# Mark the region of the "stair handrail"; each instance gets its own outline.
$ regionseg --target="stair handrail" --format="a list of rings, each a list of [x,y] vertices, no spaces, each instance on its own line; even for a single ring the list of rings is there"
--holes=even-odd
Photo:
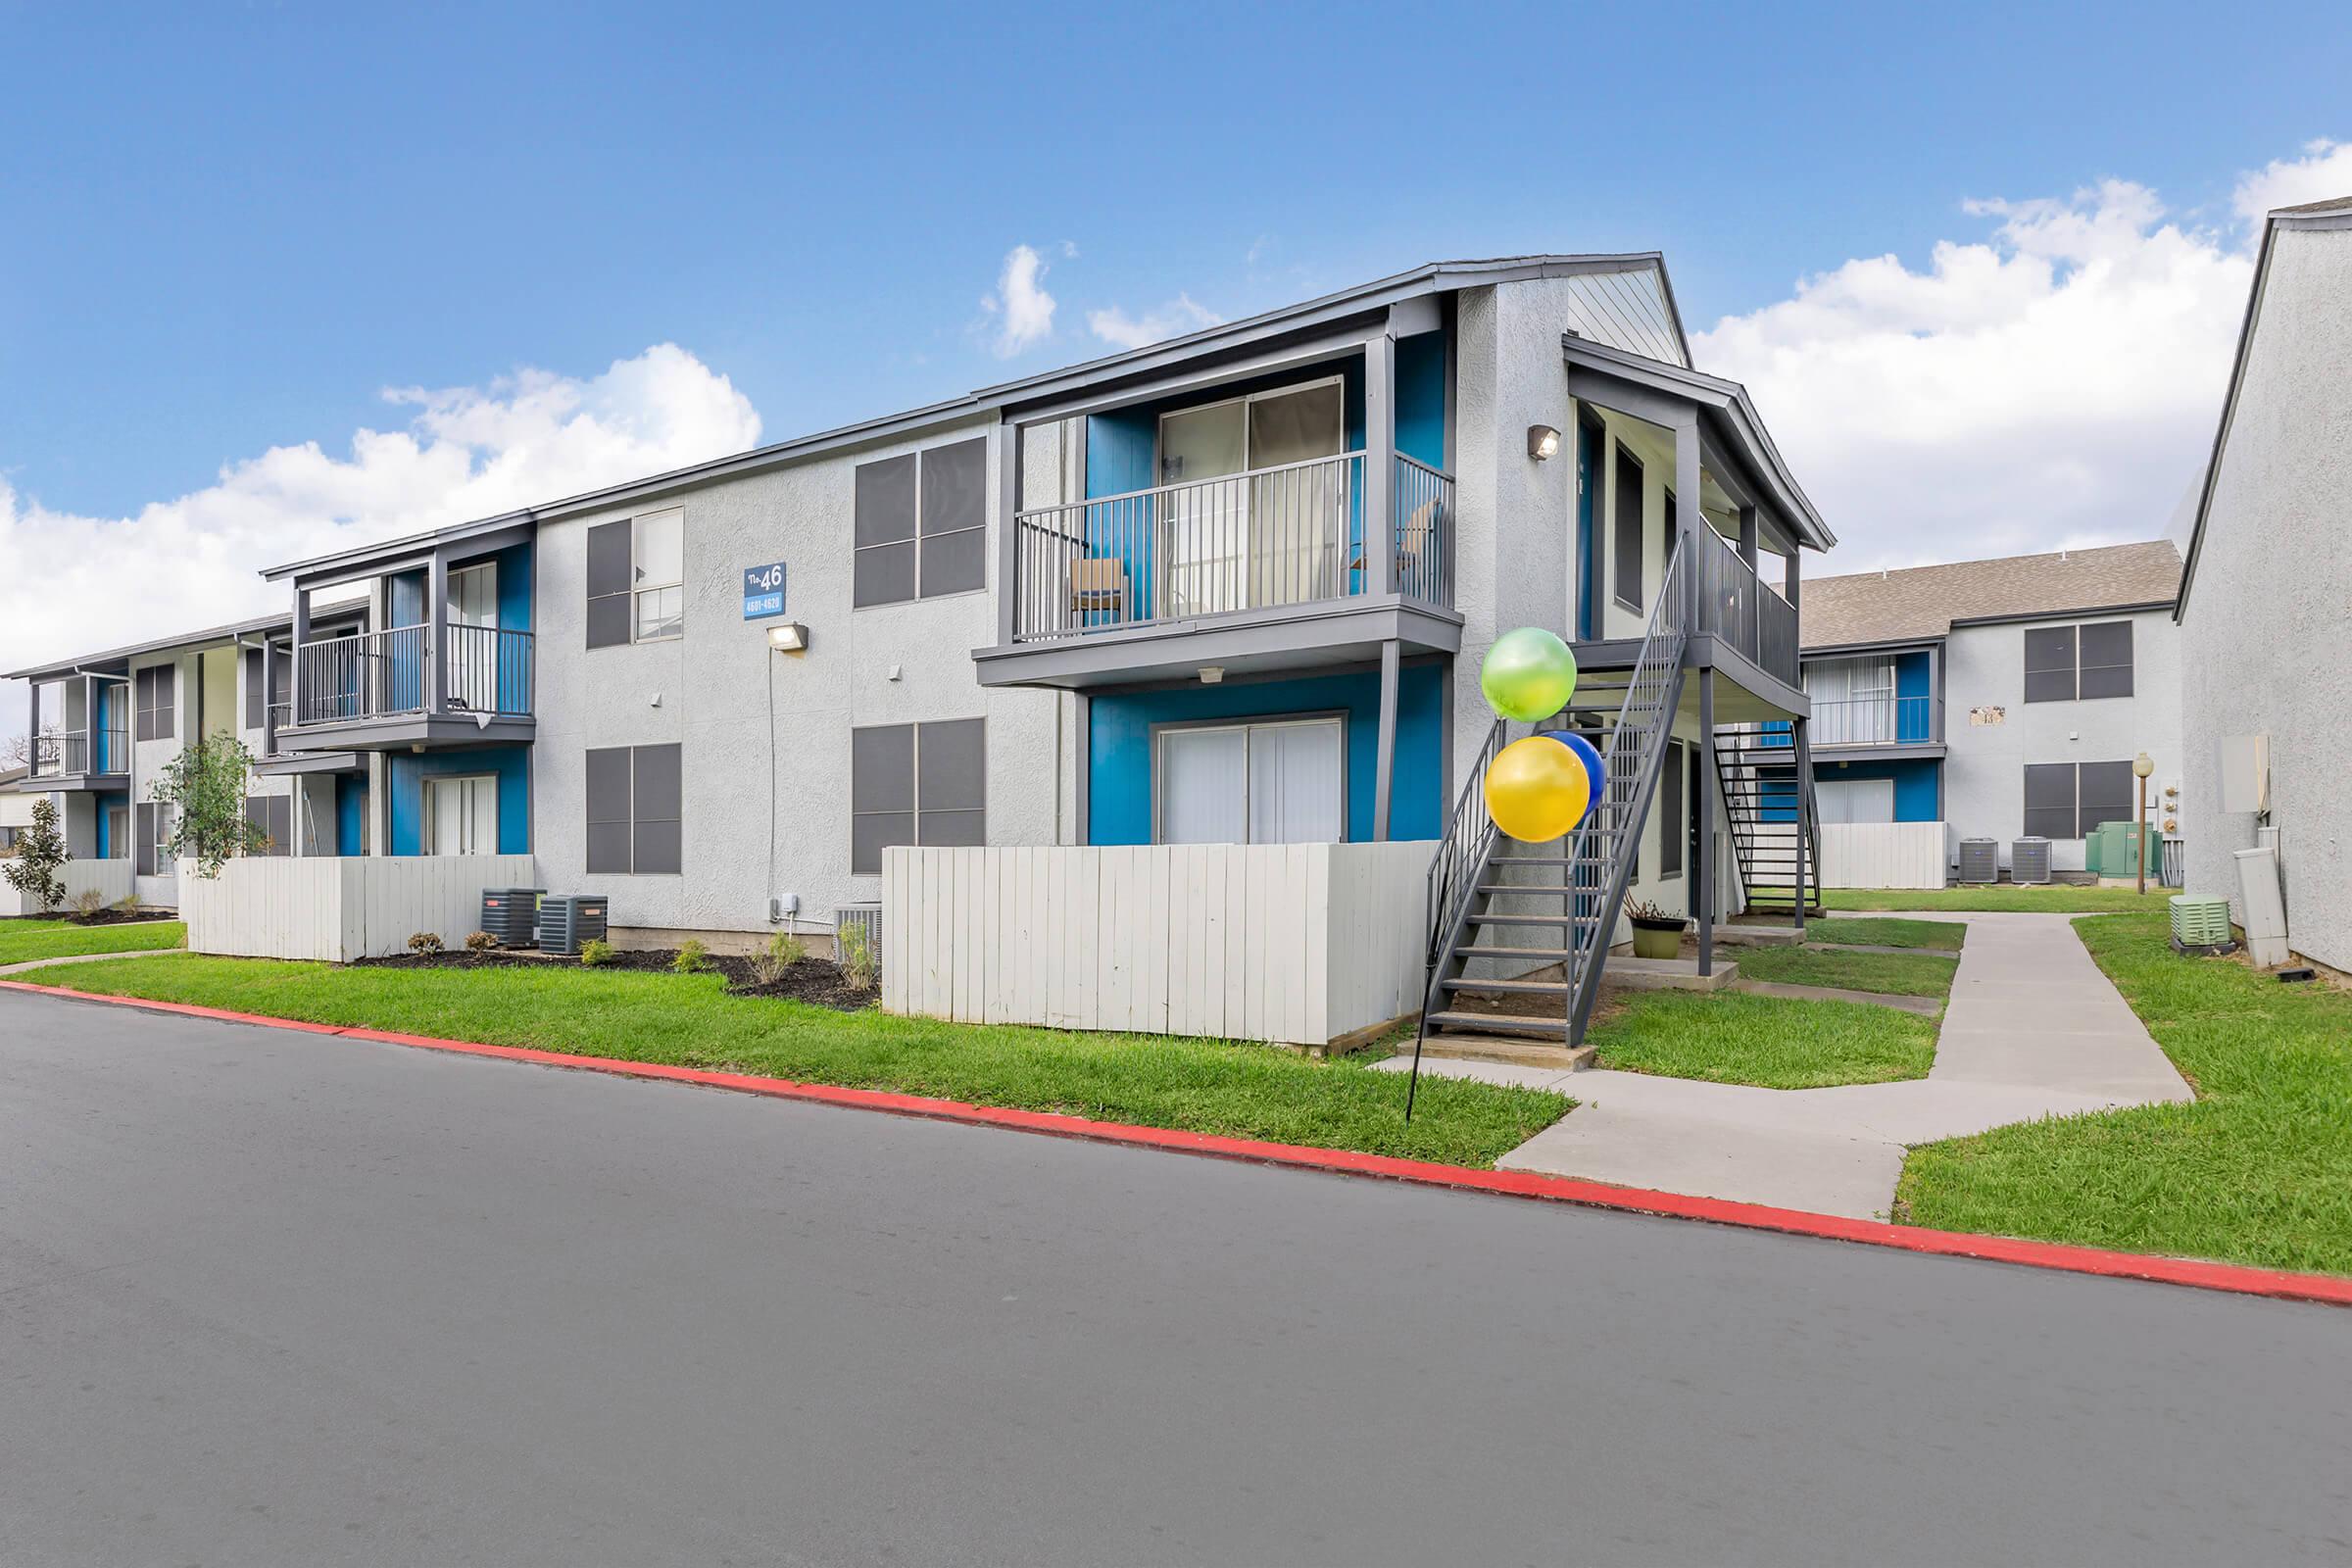
[[[1505,720],[1494,719],[1458,796],[1425,880],[1426,959],[1435,968],[1451,918],[1467,901],[1477,882],[1477,872],[1490,856],[1498,832],[1484,805],[1483,782],[1488,769],[1507,741]]]
[[[1679,539],[1669,560],[1608,740],[1604,794],[1573,835],[1570,852],[1572,875],[1592,859],[1591,846],[1605,810],[1611,828],[1621,829],[1604,882],[1596,888],[1593,920],[1569,920],[1569,1044],[1580,1045],[1597,994],[1599,979],[1639,848],[1639,837],[1672,727],[1672,712],[1665,710],[1679,693],[1679,675],[1688,639],[1689,603],[1683,579],[1687,564]],[[1660,685],[1661,715],[1654,734],[1641,753],[1635,752],[1642,739],[1629,734],[1628,719],[1644,698],[1645,679]]]

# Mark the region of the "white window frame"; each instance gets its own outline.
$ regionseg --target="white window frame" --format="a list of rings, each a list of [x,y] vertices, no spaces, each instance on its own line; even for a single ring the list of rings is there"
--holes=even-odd
[[[1165,750],[1163,738],[1172,733],[1238,731],[1245,735],[1241,780],[1242,800],[1241,820],[1246,832],[1251,825],[1250,732],[1262,729],[1331,726],[1337,730],[1339,742],[1337,804],[1341,837],[1331,842],[1347,842],[1348,787],[1348,712],[1344,710],[1258,717],[1248,715],[1196,721],[1176,721],[1152,725],[1150,734],[1152,760],[1152,844],[1166,844],[1163,819],[1167,795],[1165,784]]]
[[[633,515],[630,519],[630,640],[632,644],[681,640],[684,631],[683,572],[686,548],[683,506]],[[640,546],[641,530],[650,523],[673,520],[677,529],[678,539],[677,557],[679,577],[662,583],[642,581],[644,552]],[[678,595],[677,630],[647,635],[643,630],[642,604],[647,595],[673,592]]]
[[[489,787],[491,827],[494,842],[487,848],[458,849],[458,855],[498,853],[495,841],[498,827],[500,803],[497,772],[471,774],[435,774],[421,780],[420,842],[425,856],[439,857],[441,852],[431,847],[438,843],[436,800],[439,794],[438,786],[486,783]]]

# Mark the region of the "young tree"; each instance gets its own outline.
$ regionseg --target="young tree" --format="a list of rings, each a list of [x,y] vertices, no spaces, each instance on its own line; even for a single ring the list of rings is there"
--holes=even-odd
[[[227,735],[211,735],[193,741],[169,762],[150,791],[152,800],[174,808],[172,829],[163,844],[173,858],[193,858],[197,863],[197,874],[207,879],[217,877],[224,860],[236,855],[257,853],[268,847],[267,835],[246,815],[245,797],[254,762],[253,756],[241,742]]]
[[[45,915],[65,900],[67,887],[57,871],[72,858],[58,829],[58,812],[53,801],[45,797],[35,801],[30,825],[18,839],[16,856],[0,874]]]

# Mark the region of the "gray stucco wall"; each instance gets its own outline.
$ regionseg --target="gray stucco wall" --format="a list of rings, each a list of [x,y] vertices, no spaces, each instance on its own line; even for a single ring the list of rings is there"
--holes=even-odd
[[[990,844],[1050,844],[1069,836],[1065,755],[1075,742],[1065,698],[1052,692],[980,689],[969,653],[997,641],[994,546],[989,553],[990,590],[858,611],[851,607],[855,467],[860,463],[987,432],[988,423],[969,423],[700,487],[632,510],[685,509],[685,633],[677,640],[591,650],[584,646],[585,543],[590,525],[632,514],[627,510],[569,518],[541,530],[534,559],[538,671],[533,847],[550,889],[605,892],[614,926],[741,931],[766,930],[768,898],[797,892],[805,930],[829,930],[832,908],[880,898],[880,878],[850,874],[850,738],[853,726],[971,717],[987,718],[987,834]],[[585,872],[585,753],[592,748],[674,743],[683,746],[683,874],[596,876]],[[796,657],[770,652],[767,622],[741,618],[741,570],[776,560],[788,564],[788,616],[809,627],[809,651]],[[775,868],[769,873],[770,771],[773,775]]]
[[[2156,766],[2149,783],[2150,818],[2161,829],[2166,786],[2181,786],[2181,831],[2193,837],[2197,800],[2185,784],[2180,716],[2181,639],[2167,611],[2127,616],[2084,614],[2081,624],[2129,619],[2133,627],[2133,694],[2130,697],[2069,702],[2025,702],[2024,652],[2028,625],[2068,624],[2056,621],[1953,628],[1945,652],[1947,752],[1942,808],[1950,855],[1963,837],[1992,837],[1999,841],[2001,864],[2008,865],[2012,842],[2025,833],[2024,769],[2030,763],[2130,761],[2143,749]],[[2051,859],[2058,869],[2082,869],[2085,846],[2080,839],[2054,841]],[[1973,723],[1972,711],[1999,710],[1999,723]]]
[[[2352,623],[2352,556],[2343,512],[2352,469],[2352,227],[2278,230],[2262,304],[2215,484],[2181,627],[2186,657],[2183,707],[2188,794],[2198,802],[2218,801],[2220,743],[2228,737],[2262,734],[2271,742],[2272,823],[2280,829],[2291,945],[2310,958],[2352,969],[2352,665],[2342,656],[2346,626]],[[2234,851],[2255,846],[2256,817],[2207,809],[2188,845],[2187,891],[2236,899]]]
[[[201,651],[163,652],[132,658],[124,687],[123,729],[130,737],[129,824],[135,840],[138,805],[153,801],[153,789],[168,764],[197,732],[200,716]],[[163,664],[176,666],[173,732],[170,740],[137,741],[136,670]],[[133,878],[133,890],[144,903],[172,907],[177,904],[177,876],[171,874]],[[231,728],[256,759],[262,755],[264,740],[261,726],[244,726],[242,670],[240,664]],[[294,786],[289,779],[255,776],[248,779],[246,793],[250,798],[290,795]],[[136,860],[135,842],[123,858]]]

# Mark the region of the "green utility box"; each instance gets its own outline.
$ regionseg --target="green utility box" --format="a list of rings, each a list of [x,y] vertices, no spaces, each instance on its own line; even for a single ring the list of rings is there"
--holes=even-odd
[[[2152,876],[2160,875],[2161,865],[2159,844],[2156,834],[2143,834],[2141,824],[2126,820],[2099,823],[2085,841],[2086,869],[2096,875],[2115,878],[2135,876],[2134,855],[2143,856],[2146,872]]]
[[[2213,898],[2194,898],[2177,895],[2169,900],[2172,938],[2176,945],[2183,949],[2221,947],[2232,942],[2229,900]]]

